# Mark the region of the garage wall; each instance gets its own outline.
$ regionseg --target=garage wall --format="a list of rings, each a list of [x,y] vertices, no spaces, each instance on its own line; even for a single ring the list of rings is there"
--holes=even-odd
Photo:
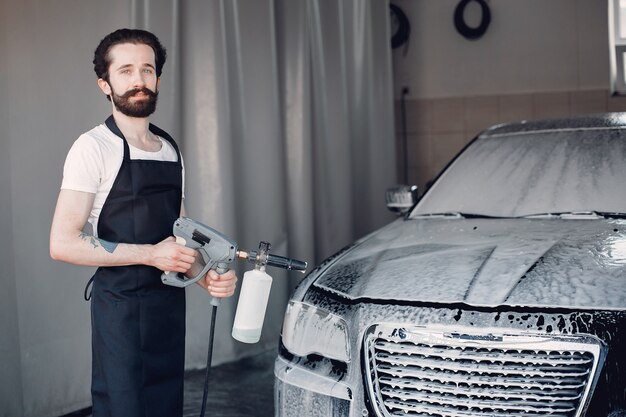
[[[435,177],[451,158],[480,131],[491,125],[504,122],[566,116],[597,112],[626,110],[624,99],[611,96],[609,92],[608,2],[593,0],[526,0],[522,2],[513,0],[488,1],[492,19],[488,30],[482,38],[472,41],[463,38],[454,28],[453,15],[459,0],[393,0],[406,14],[412,24],[409,43],[394,50],[393,55],[399,182],[416,183],[423,191],[428,181]],[[470,2],[465,14],[468,24],[477,25],[481,14],[476,2]],[[400,100],[404,87],[410,92],[406,96],[406,125],[402,124]],[[406,148],[403,139],[405,133],[407,141]]]
[[[607,1],[593,0],[506,0],[488,1],[491,12],[491,24],[483,37],[472,42],[459,35],[453,25],[453,15],[459,0],[394,0],[405,12],[411,23],[411,36],[408,46],[395,49],[393,55],[397,97],[402,86],[410,87],[410,98],[464,97],[468,96],[601,89],[608,88],[609,69]],[[471,2],[466,9],[466,22],[476,24],[479,20],[479,8],[476,2]]]
[[[612,111],[626,111],[626,97],[612,97],[607,90],[581,90],[565,92],[546,92],[424,99],[408,99],[406,103],[406,128],[401,121],[400,103],[396,100],[396,144],[398,163],[398,181],[419,185],[420,195],[426,188],[428,182],[435,178],[438,174],[455,155],[480,132],[490,126],[500,123],[571,116]],[[403,152],[404,146],[403,130],[406,130],[406,153]],[[404,163],[408,163],[408,169],[405,175],[404,169]]]

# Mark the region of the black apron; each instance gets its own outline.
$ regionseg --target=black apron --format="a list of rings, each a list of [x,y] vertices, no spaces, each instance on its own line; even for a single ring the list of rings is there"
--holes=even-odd
[[[101,267],[94,274],[91,306],[92,328],[92,383],[93,417],[182,417],[183,400],[185,317],[185,291],[162,283],[160,277],[162,272],[156,268],[144,265]],[[178,162],[169,162],[146,160],[131,160],[127,142],[111,116],[106,120],[106,126],[124,141],[124,155],[121,167],[101,212],[98,223],[98,237],[111,242],[141,244],[155,244],[172,235],[172,226],[180,214],[182,187],[182,165],[178,148],[169,134],[150,124],[150,131],[169,141],[178,153]]]

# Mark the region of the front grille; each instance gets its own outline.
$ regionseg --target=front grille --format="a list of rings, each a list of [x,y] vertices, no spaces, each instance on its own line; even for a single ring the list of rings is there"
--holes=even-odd
[[[579,416],[584,408],[588,395],[597,375],[603,354],[603,344],[596,338],[589,336],[561,336],[526,334],[503,334],[501,329],[477,333],[475,328],[466,332],[444,327],[402,327],[380,324],[369,328],[364,339],[366,375],[371,403],[378,416],[395,416],[461,417],[508,416],[533,417],[541,416],[568,417]]]

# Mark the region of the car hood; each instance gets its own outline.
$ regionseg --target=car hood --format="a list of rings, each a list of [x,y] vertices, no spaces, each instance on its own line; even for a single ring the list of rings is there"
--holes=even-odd
[[[393,222],[353,248],[324,270],[312,285],[350,299],[388,300],[433,303],[462,303],[478,306],[529,306],[596,309],[626,309],[626,220],[522,219],[459,219],[425,218]]]

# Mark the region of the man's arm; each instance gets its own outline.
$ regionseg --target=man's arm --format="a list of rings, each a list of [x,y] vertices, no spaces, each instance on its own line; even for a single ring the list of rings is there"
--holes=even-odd
[[[50,254],[53,259],[79,265],[94,266],[118,266],[138,264],[149,265],[165,271],[186,272],[192,264],[195,258],[195,250],[176,243],[174,237],[170,237],[154,245],[143,245],[109,242],[84,233],[83,230],[94,202],[95,194],[72,190],[62,189],[59,195],[50,233]]]

